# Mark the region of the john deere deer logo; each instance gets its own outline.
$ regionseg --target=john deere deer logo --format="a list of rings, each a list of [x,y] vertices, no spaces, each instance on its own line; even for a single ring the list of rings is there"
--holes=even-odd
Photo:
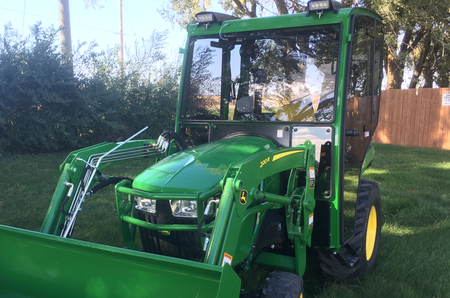
[[[248,193],[247,190],[243,189],[240,194],[240,198],[239,201],[241,205],[245,205],[247,202]]]

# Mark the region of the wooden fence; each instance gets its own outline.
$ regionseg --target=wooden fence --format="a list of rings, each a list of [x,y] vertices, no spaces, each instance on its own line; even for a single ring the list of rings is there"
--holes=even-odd
[[[450,92],[450,88],[443,88],[439,89],[429,89],[387,90],[382,92],[381,102],[378,127],[372,141],[376,142],[406,146],[443,149],[450,149],[450,105],[443,105],[443,92]]]

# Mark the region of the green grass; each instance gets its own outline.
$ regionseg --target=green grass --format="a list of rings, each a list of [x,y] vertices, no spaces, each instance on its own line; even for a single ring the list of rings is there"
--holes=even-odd
[[[383,214],[383,222],[381,243],[377,266],[372,274],[368,275],[357,281],[329,281],[321,278],[314,263],[318,260],[311,260],[313,270],[307,271],[304,277],[307,296],[320,298],[337,297],[353,298],[360,297],[369,298],[374,297],[450,297],[450,251],[447,247],[450,243],[450,151],[414,148],[379,144],[375,144],[376,158],[364,177],[378,182],[381,189]]]
[[[318,260],[313,257],[308,260],[307,270],[304,276],[306,297],[326,298],[331,297],[361,297],[368,298],[375,297],[450,297],[450,216],[450,151],[412,148],[388,145],[375,144],[376,158],[364,177],[378,182],[382,191],[383,213],[383,223],[381,244],[377,266],[373,273],[357,281],[339,281],[327,280],[321,276]],[[0,157],[1,178],[0,183],[0,223],[32,230],[39,230],[59,176],[58,165],[64,160],[65,154],[31,155]],[[73,237],[78,239],[123,247],[119,230],[113,193],[111,189],[102,191],[87,200],[79,217]],[[109,170],[109,174],[119,174],[133,177],[149,164],[144,163],[123,164]],[[253,279],[256,284],[265,278],[257,272],[245,273],[247,279]]]
[[[0,183],[0,224],[12,226],[39,232],[60,175],[59,166],[68,154],[63,154],[39,155],[20,155],[4,157],[0,157],[1,178]],[[113,187],[108,187],[87,198],[83,205],[76,222],[74,232],[71,238],[92,242],[120,247],[124,247],[119,227]],[[123,176],[133,178],[150,165],[149,160],[124,163],[107,168],[103,173],[112,176]]]

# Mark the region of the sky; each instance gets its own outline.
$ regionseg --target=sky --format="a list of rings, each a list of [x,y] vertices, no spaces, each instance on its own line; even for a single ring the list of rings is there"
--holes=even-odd
[[[70,14],[72,42],[75,48],[78,42],[89,42],[96,41],[99,51],[120,43],[119,36],[119,0],[102,0],[98,3],[105,8],[85,8],[85,0],[70,0]],[[154,30],[160,31],[169,30],[167,41],[167,49],[170,56],[177,55],[179,47],[184,47],[187,32],[176,25],[172,26],[170,22],[163,19],[157,10],[169,2],[162,0],[122,0],[124,42],[125,46],[132,47],[136,40],[149,37],[150,33]],[[26,37],[30,32],[29,27],[40,21],[45,28],[51,25],[55,28],[59,28],[59,15],[58,0],[0,0],[0,22],[2,26],[10,22],[13,28]],[[213,10],[221,9],[219,5],[213,6]],[[5,30],[1,27],[0,34]]]
[[[157,10],[168,4],[168,0],[122,0],[124,43],[125,47],[132,47],[135,42],[149,37],[153,30],[161,31],[168,30],[166,53],[169,59],[175,59],[178,55],[178,49],[185,46],[186,36],[186,30],[180,28],[177,24],[173,25],[168,21],[164,20]],[[70,0],[70,7],[71,30],[73,49],[80,42],[90,42],[94,41],[98,44],[97,51],[106,49],[120,43],[119,30],[119,0],[100,0],[99,4],[104,8],[91,8],[85,9],[85,0]],[[0,24],[5,25],[10,22],[13,28],[25,37],[30,33],[30,27],[40,21],[44,27],[52,26],[59,29],[59,13],[58,0],[0,0]],[[212,7],[208,10],[222,12],[222,7],[215,1],[211,1]],[[0,34],[3,34],[4,28],[0,28]],[[410,74],[406,71],[405,78]],[[410,81],[405,79],[404,84]]]

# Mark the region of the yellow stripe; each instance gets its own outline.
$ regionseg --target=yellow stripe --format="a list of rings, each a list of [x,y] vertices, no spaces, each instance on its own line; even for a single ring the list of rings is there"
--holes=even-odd
[[[292,155],[292,154],[304,152],[304,150],[299,150],[295,151],[290,151],[274,155],[272,160],[273,162],[286,156]]]

